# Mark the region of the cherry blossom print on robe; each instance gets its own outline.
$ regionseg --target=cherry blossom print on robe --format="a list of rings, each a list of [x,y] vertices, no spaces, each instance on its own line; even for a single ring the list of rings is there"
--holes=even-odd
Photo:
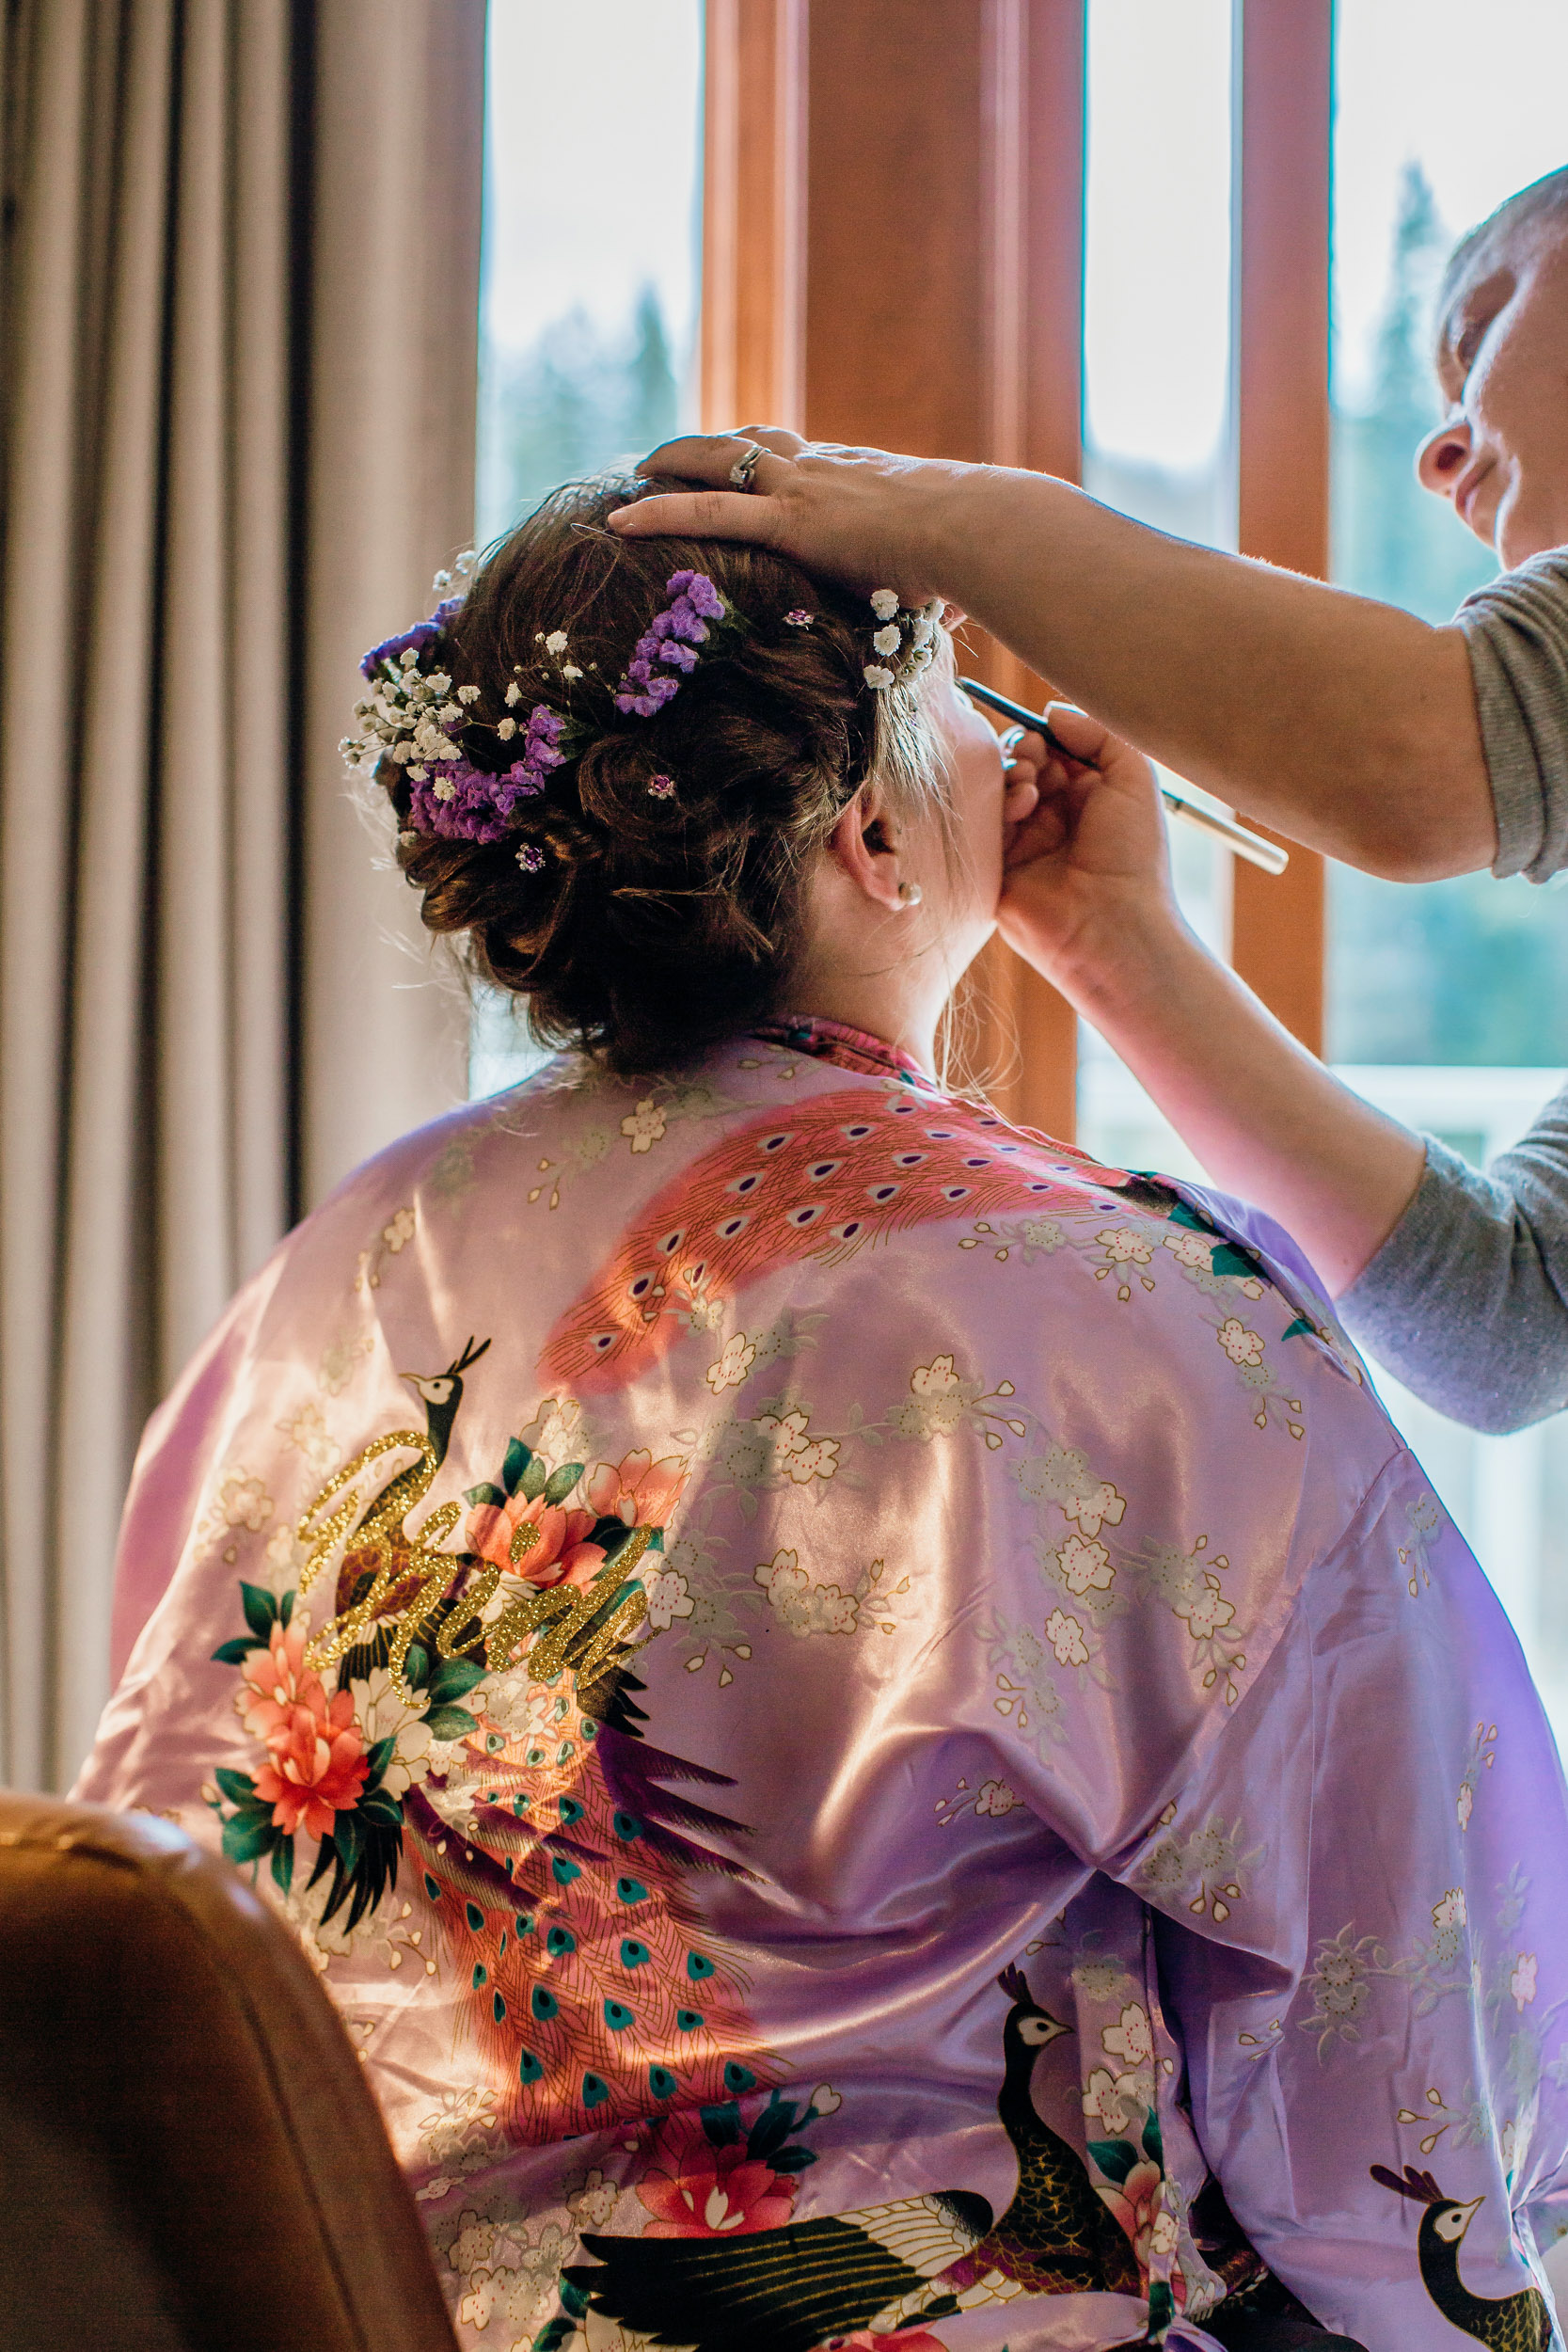
[[[1568,2217],[1567,1804],[1551,1740],[1502,1613],[1285,1236],[1237,1202],[1113,1169],[954,1099],[873,1038],[791,1017],[670,1074],[623,1082],[567,1059],[395,1145],[348,1180],[245,1289],[148,1431],[127,1512],[116,1606],[121,1673],[80,1793],[167,1815],[242,1867],[302,1938],[377,2091],[468,2352],[1097,2352],[1136,2342],[1206,2352],[1220,2310],[1317,2320],[1374,2352],[1541,2326],[1539,2251]]]

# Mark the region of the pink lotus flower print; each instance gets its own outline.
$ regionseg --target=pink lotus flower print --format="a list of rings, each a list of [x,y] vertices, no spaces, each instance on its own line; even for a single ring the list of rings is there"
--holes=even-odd
[[[469,1512],[467,1523],[467,1542],[483,1559],[538,1587],[548,1589],[563,1581],[578,1586],[586,1585],[605,1560],[605,1549],[585,1540],[596,1515],[587,1510],[569,1510],[546,1502],[542,1495],[531,1502],[518,1493],[502,1504],[483,1503]]]
[[[328,1704],[320,1680],[309,1677],[307,1702],[288,1708],[287,1719],[267,1737],[268,1759],[255,1778],[256,1797],[273,1807],[273,1821],[291,1836],[303,1825],[308,1836],[320,1839],[332,1830],[335,1814],[356,1806],[370,1769],[349,1691],[338,1691]]]
[[[647,1450],[641,1448],[626,1454],[619,1465],[596,1463],[585,1482],[585,1494],[597,1516],[621,1518],[627,1526],[664,1527],[686,1484],[687,1465],[680,1456],[664,1457],[656,1463]]]
[[[1131,2241],[1142,2272],[1148,2272],[1153,2235],[1163,2210],[1163,2173],[1159,2166],[1146,2159],[1133,2166],[1119,2187],[1101,2186],[1101,2193]]]
[[[768,2163],[748,2157],[744,2142],[716,2148],[696,2121],[678,2115],[669,2118],[659,2133],[656,2157],[650,2172],[638,2185],[639,2200],[655,2217],[641,2233],[647,2237],[729,2236],[780,2228],[791,2220],[796,2192],[795,2179],[775,2172]]]
[[[879,2334],[867,2328],[841,2337],[830,2339],[828,2344],[816,2348],[816,2352],[949,2352],[940,2338],[922,2328],[912,2328]]]
[[[304,1650],[309,1624],[309,1613],[296,1612],[289,1627],[275,1619],[268,1647],[252,1647],[241,1662],[243,1686],[235,1700],[247,1732],[268,1742],[286,1726],[292,1710],[298,1705],[311,1705],[310,1692],[322,1691],[318,1677],[304,1667]]]

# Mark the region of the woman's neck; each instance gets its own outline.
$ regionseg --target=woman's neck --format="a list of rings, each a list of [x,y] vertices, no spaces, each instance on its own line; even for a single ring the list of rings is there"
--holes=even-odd
[[[910,985],[910,967],[904,966],[883,974],[852,973],[822,966],[810,957],[789,983],[787,1009],[832,1022],[867,1034],[904,1053],[929,1075],[936,1068],[935,1036],[946,992],[936,1004],[921,1000],[921,993]]]

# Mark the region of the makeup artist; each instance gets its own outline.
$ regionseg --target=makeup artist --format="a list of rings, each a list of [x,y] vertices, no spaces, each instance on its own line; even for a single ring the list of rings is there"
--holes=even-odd
[[[1051,726],[1077,756],[1064,759],[1034,734],[1015,746],[1039,785],[1039,806],[1014,844],[1004,933],[1106,1036],[1219,1183],[1254,1200],[1295,1233],[1358,1341],[1429,1404],[1477,1429],[1513,1430],[1568,1406],[1568,1089],[1549,1104],[1524,1140],[1481,1174],[1433,1138],[1414,1135],[1340,1086],[1186,930],[1170,892],[1163,827],[1148,755],[1294,839],[1381,876],[1415,882],[1484,868],[1542,882],[1568,865],[1568,167],[1525,188],[1459,245],[1439,295],[1436,367],[1449,415],[1418,452],[1418,478],[1496,549],[1505,570],[1442,627],[1300,577],[1162,535],[1044,475],[819,446],[765,430],[666,444],[657,467],[708,487],[641,502],[612,520],[629,535],[673,532],[753,540],[862,585],[893,585],[911,605],[941,592],[1084,707],[1053,707]]]

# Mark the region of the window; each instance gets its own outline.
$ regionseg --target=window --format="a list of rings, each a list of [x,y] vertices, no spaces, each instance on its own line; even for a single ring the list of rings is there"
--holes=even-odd
[[[1435,282],[1452,241],[1516,187],[1565,160],[1560,94],[1568,77],[1568,20],[1557,0],[1497,0],[1481,42],[1455,0],[1338,0],[1335,12],[1329,469],[1332,577],[1439,621],[1496,568],[1489,553],[1415,483],[1412,453],[1438,415],[1429,357]],[[1083,484],[1099,497],[1160,527],[1220,546],[1237,545],[1236,366],[1249,322],[1233,314],[1248,195],[1240,163],[1241,40],[1271,33],[1263,11],[1217,0],[1087,0]],[[1399,1117],[1481,1162],[1518,1136],[1568,1066],[1568,905],[1557,891],[1478,876],[1414,890],[1334,868],[1327,874],[1326,1052],[1351,1084]],[[1378,1384],[1510,1607],[1547,1700],[1568,1728],[1568,1608],[1552,1598],[1561,1581],[1561,1501],[1568,1492],[1568,1420],[1499,1440],[1455,1428],[1382,1375]],[[1109,1161],[1198,1175],[1196,1164],[1116,1056],[1085,1030],[1078,1060],[1080,1137]],[[1229,933],[1230,859],[1178,824],[1171,832],[1178,892],[1196,929],[1223,951]]]
[[[1232,347],[1232,135],[1234,49],[1231,0],[1090,0],[1086,16],[1083,486],[1109,505],[1187,538],[1233,549],[1237,528]],[[1081,1031],[1078,1085],[1079,1139],[1107,1162],[1199,1176],[1198,1166],[1124,1065],[1085,1025]],[[1169,827],[1174,882],[1188,922],[1218,953],[1228,952],[1229,853],[1188,824]]]
[[[481,544],[506,531],[557,484],[644,451],[694,421],[701,181],[702,0],[574,0],[564,8],[543,0],[491,0],[488,36],[477,505]],[[490,995],[476,1007],[470,1042],[470,1092],[479,1096],[516,1082],[537,1059],[508,999]]]
[[[1452,0],[1338,0],[1337,14],[1332,405],[1332,566],[1335,580],[1439,621],[1497,568],[1489,552],[1414,481],[1412,451],[1440,416],[1429,359],[1435,285],[1452,242],[1521,184],[1565,161],[1560,93],[1568,77],[1568,17],[1557,0],[1492,0],[1481,39]],[[1335,867],[1328,876],[1327,1054],[1353,1086],[1393,1114],[1480,1162],[1518,1138],[1568,1065],[1568,902],[1557,889],[1477,876],[1410,889]],[[1378,1384],[1508,1605],[1560,1730],[1568,1730],[1568,1622],[1552,1595],[1562,1583],[1561,1502],[1568,1486],[1568,1419],[1503,1438],[1481,1438],[1444,1421],[1381,1375]]]
[[[1563,162],[1568,12],[1545,0],[987,0],[986,8],[935,9],[921,0],[493,0],[482,414],[482,527],[497,530],[544,486],[691,416],[700,115],[706,118],[705,394],[714,425],[765,414],[822,437],[1060,471],[1157,526],[1337,579],[1444,618],[1489,561],[1411,481],[1411,451],[1430,415],[1425,350],[1433,277],[1447,242],[1523,182]],[[1485,879],[1399,891],[1294,852],[1286,877],[1268,881],[1177,826],[1177,884],[1191,917],[1309,1044],[1325,1047],[1366,1094],[1481,1158],[1519,1134],[1568,1059],[1568,898]],[[1488,1441],[1439,1423],[1389,1384],[1386,1392],[1510,1607],[1546,1695],[1568,1722],[1568,1424]],[[987,978],[1022,1049],[998,1097],[1012,1115],[1058,1127],[1072,1118],[1070,1017],[1044,986],[998,958]],[[1086,1035],[1079,1051],[1078,1123],[1085,1141],[1113,1162],[1197,1171],[1115,1057]],[[515,1033],[476,1027],[475,1089],[518,1074]],[[1006,691],[1039,691],[1013,658],[981,643],[973,658]],[[605,132],[608,58],[619,90],[637,93]]]

